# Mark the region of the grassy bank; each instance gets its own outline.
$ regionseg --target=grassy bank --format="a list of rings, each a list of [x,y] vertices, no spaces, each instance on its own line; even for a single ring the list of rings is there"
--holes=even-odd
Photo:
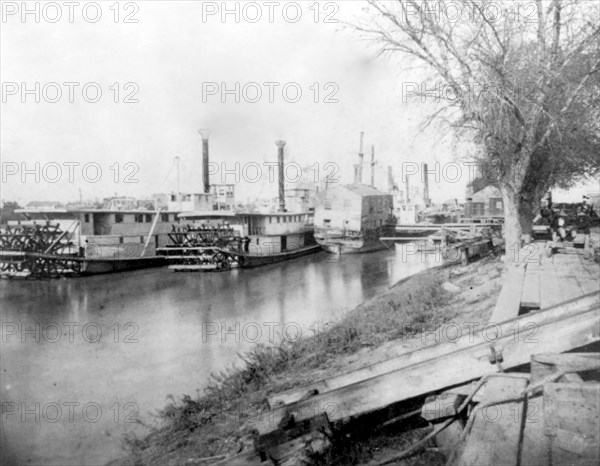
[[[207,464],[252,445],[252,433],[243,426],[248,417],[268,409],[266,399],[268,395],[386,359],[433,342],[422,339],[422,333],[439,327],[453,320],[487,319],[500,288],[500,262],[492,258],[463,268],[435,269],[410,277],[350,311],[326,331],[292,343],[286,342],[276,346],[258,345],[253,351],[239,356],[245,363],[243,368],[212,374],[209,384],[201,395],[173,398],[159,413],[161,428],[155,428],[144,438],[128,437],[125,442],[129,455],[111,465],[152,465]],[[427,426],[413,425],[417,429],[408,431],[406,422],[403,428],[396,426],[375,432],[358,428],[336,432],[334,446],[323,456],[314,460],[326,464],[361,464],[413,443],[426,433]],[[421,455],[410,459],[409,464],[436,464],[443,459],[434,451],[425,450]],[[458,287],[448,292],[442,285],[447,281]]]

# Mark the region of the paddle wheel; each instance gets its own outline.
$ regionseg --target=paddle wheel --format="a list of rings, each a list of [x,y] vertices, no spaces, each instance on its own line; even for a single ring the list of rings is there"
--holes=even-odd
[[[79,248],[71,239],[70,228],[63,230],[58,222],[47,221],[42,223],[36,222],[22,222],[7,225],[0,230],[0,275],[10,277],[29,277],[38,279],[51,278],[57,278],[66,274],[80,273],[83,260],[80,254]]]
[[[240,265],[239,257],[235,252],[241,250],[242,240],[236,234],[235,230],[227,225],[209,226],[186,225],[179,227],[173,225],[173,230],[169,235],[170,243],[164,248],[157,249],[157,253],[163,255],[169,260],[171,270],[209,270],[224,271]]]

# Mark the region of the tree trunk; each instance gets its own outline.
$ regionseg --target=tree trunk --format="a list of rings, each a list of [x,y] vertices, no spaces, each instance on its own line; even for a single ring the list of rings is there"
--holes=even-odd
[[[530,238],[532,231],[534,215],[534,205],[531,199],[522,196],[518,196],[518,216],[519,222],[521,229],[521,233],[529,238]]]
[[[505,184],[501,184],[500,189],[502,195],[504,211],[504,227],[505,253],[508,260],[516,256],[521,246],[521,239],[522,231],[519,216],[519,196],[511,186]]]

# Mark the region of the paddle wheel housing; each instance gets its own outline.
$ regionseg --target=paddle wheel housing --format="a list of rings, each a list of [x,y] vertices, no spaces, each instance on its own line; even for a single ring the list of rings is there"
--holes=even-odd
[[[177,226],[173,225],[173,230],[169,235],[170,243],[164,248],[157,249],[158,253],[165,256],[170,264],[170,268],[177,270],[211,270],[224,271],[241,265],[241,257],[235,253],[242,250],[243,239],[236,235],[236,230],[227,225],[211,226],[203,226],[191,225]]]
[[[27,277],[39,279],[54,278],[69,274],[80,273],[83,260],[80,248],[72,241],[70,229],[62,229],[60,223],[51,221],[29,221],[8,224],[0,230],[0,275],[8,277]]]

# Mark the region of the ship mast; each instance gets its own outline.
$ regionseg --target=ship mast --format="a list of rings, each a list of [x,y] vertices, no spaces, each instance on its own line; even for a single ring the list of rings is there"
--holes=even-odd
[[[363,144],[364,132],[360,132],[360,140],[359,157],[358,178],[358,183],[362,183],[363,165],[364,154],[363,151]]]
[[[360,143],[358,157],[358,163],[354,167],[354,183],[362,183],[362,179],[363,161],[364,157],[363,148],[363,144],[364,132],[360,132]]]
[[[180,181],[180,164],[179,166],[180,161],[180,157],[176,155],[175,159],[177,175],[177,197],[178,207],[181,211],[182,206],[181,205]]]

